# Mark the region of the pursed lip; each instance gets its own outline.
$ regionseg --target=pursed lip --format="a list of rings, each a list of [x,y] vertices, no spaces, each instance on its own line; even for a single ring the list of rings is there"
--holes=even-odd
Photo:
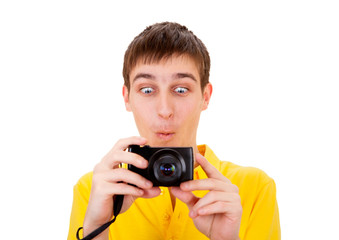
[[[165,131],[167,132],[156,132],[156,136],[161,139],[167,141],[171,139],[171,137],[172,139],[175,133],[173,132],[169,132]]]

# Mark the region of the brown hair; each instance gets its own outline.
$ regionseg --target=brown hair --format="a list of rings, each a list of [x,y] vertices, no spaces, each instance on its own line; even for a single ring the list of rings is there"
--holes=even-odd
[[[186,54],[193,58],[195,61],[199,70],[202,91],[209,81],[210,59],[208,51],[203,42],[184,26],[177,23],[169,22],[164,22],[162,23],[157,23],[148,27],[136,37],[134,39],[130,44],[125,52],[123,70],[124,83],[129,91],[130,87],[130,79],[129,79],[131,70],[135,67],[139,60],[142,60],[146,63],[155,63],[165,58],[169,58],[175,54],[181,55]]]

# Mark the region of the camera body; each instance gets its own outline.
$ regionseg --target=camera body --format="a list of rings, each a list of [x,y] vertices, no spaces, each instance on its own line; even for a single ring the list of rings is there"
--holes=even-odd
[[[154,186],[179,186],[181,182],[193,180],[193,170],[194,166],[193,149],[192,147],[168,147],[154,148],[147,145],[142,147],[138,145],[130,145],[127,151],[135,153],[141,156],[149,162],[149,166],[145,169],[141,169],[134,166],[128,163],[128,169],[134,172],[139,174],[152,182]]]

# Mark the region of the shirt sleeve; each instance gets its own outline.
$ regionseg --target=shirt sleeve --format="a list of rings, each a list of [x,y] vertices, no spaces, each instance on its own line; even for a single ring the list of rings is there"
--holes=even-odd
[[[91,184],[90,174],[87,174],[79,180],[77,184],[74,186],[73,191],[73,201],[70,219],[69,231],[67,240],[76,240],[76,233],[79,227],[82,227],[89,199],[90,191],[90,182]],[[82,233],[79,235],[82,236]]]
[[[261,239],[280,240],[281,238],[280,226],[278,206],[276,196],[276,187],[275,183],[272,179],[266,184],[265,184],[259,192],[255,200],[246,231],[243,239],[246,240],[257,239]]]

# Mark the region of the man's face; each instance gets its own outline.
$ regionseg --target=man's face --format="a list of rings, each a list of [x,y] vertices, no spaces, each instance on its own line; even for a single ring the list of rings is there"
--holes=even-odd
[[[140,135],[148,139],[148,144],[153,147],[172,146],[196,146],[196,135],[201,111],[207,108],[212,91],[212,87],[209,83],[202,92],[200,85],[199,71],[193,59],[185,55],[179,56],[173,56],[157,63],[145,64],[141,61],[133,68],[130,74],[130,92],[124,85],[123,93],[126,109],[133,112],[136,124],[139,131]]]

